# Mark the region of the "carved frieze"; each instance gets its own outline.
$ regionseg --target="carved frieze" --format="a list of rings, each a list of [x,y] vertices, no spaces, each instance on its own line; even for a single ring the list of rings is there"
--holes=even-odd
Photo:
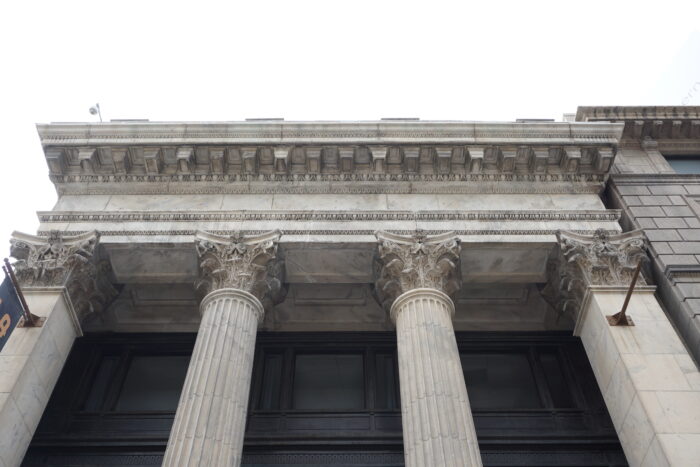
[[[79,320],[83,319],[90,313],[102,311],[117,295],[117,291],[109,279],[110,266],[107,261],[99,260],[96,249],[101,235],[95,231],[69,237],[57,231],[51,231],[47,237],[39,237],[14,231],[11,241],[11,256],[17,259],[14,265],[16,274],[21,286],[27,289],[43,287],[65,287]]]
[[[559,311],[575,316],[578,312],[587,288],[593,286],[627,287],[631,283],[634,272],[639,262],[647,260],[647,246],[642,231],[635,231],[619,234],[610,234],[600,228],[591,236],[570,232],[558,231],[559,255],[549,265],[549,283],[542,291],[543,297]],[[637,283],[645,286],[644,278],[640,276]]]
[[[386,232],[375,232],[378,243],[376,291],[379,302],[388,310],[398,296],[415,288],[434,288],[451,296],[461,287],[460,266],[460,241],[453,231],[433,236],[428,236],[420,230],[409,236],[404,236]]]
[[[231,288],[243,290],[254,295],[267,307],[282,300],[285,292],[283,285],[283,264],[279,256],[278,243],[281,233],[274,231],[255,236],[243,236],[239,231],[228,237],[198,230],[195,235],[195,243],[200,265],[200,278],[195,284],[196,288],[207,293],[224,288]]]

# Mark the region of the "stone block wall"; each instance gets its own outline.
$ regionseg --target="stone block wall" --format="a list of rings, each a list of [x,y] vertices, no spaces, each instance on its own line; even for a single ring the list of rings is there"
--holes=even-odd
[[[631,175],[619,174],[612,176],[606,194],[607,206],[623,210],[622,222],[624,230],[643,229],[650,243],[652,260],[651,271],[661,299],[671,320],[678,330],[696,361],[700,360],[700,175],[657,174]]]

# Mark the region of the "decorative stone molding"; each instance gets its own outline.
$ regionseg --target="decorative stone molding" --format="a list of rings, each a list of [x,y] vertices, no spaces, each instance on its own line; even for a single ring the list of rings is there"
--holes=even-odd
[[[267,307],[282,300],[285,292],[282,282],[284,267],[278,256],[278,242],[282,233],[276,230],[259,235],[245,237],[239,231],[228,237],[198,230],[195,235],[195,243],[200,263],[200,278],[194,286],[208,294],[217,290],[227,288],[239,289],[252,294]]]
[[[91,124],[59,124],[37,125],[52,179],[60,194],[172,193],[300,193],[421,192],[546,192],[598,192],[610,171],[623,124],[440,122],[275,122],[194,123],[164,123],[134,122]]]
[[[631,106],[629,107],[579,107],[576,116],[576,121],[587,122],[624,122],[623,138],[642,140],[649,138],[656,140],[686,140],[700,138],[700,106]],[[667,145],[660,142],[660,147]],[[692,147],[697,148],[697,143]]]
[[[592,236],[559,231],[557,237],[559,244],[559,255],[549,266],[549,282],[542,290],[543,297],[560,312],[569,314],[574,318],[578,312],[587,289],[592,286],[603,287],[628,287],[631,282],[634,272],[639,262],[648,260],[646,241],[642,231],[638,230],[620,234],[611,234],[599,228]],[[639,276],[638,285],[645,285],[644,277]]]
[[[133,211],[129,212],[116,211],[84,212],[60,211],[45,211],[37,213],[41,222],[134,222],[207,221],[402,221],[406,220],[437,221],[469,220],[492,221],[619,221],[622,210],[610,210],[563,210],[559,211],[545,210],[525,210],[521,211],[505,210],[459,211],[279,211],[236,211],[204,212]]]
[[[431,181],[447,181],[473,175],[477,180],[480,174],[537,174],[542,181],[552,180],[545,175],[598,175],[607,173],[614,157],[615,146],[571,146],[550,145],[541,147],[482,146],[422,147],[392,146],[385,155],[374,158],[365,146],[340,146],[324,148],[316,159],[315,148],[296,146],[293,153],[298,163],[290,162],[290,147],[260,147],[243,150],[228,148],[229,153],[243,154],[227,160],[225,172],[218,148],[211,155],[208,147],[178,147],[172,157],[167,157],[170,148],[145,148],[138,152],[139,156],[130,159],[128,172],[123,173],[123,160],[109,159],[117,151],[102,151],[103,157],[97,158],[98,148],[84,148],[79,151],[69,147],[53,147],[46,151],[52,178],[55,183],[70,183],[90,181],[136,182],[156,180],[176,182],[218,180],[225,178],[236,181],[266,180],[283,181],[367,181],[397,178]]]
[[[380,302],[388,311],[399,296],[413,289],[424,288],[436,289],[450,296],[458,291],[461,285],[460,268],[460,240],[453,231],[429,237],[421,229],[408,236],[379,231],[375,233],[378,243],[376,293]]]
[[[499,235],[529,236],[534,235],[555,235],[559,229],[474,229],[454,230],[454,234],[459,236],[478,235],[484,235],[488,236]],[[198,230],[190,229],[153,230],[131,229],[112,230],[106,229],[101,229],[102,236],[192,236],[197,234]],[[377,230],[340,228],[336,230],[326,229],[285,229],[285,236],[306,236],[310,235],[331,236],[353,236],[374,235]],[[216,235],[227,237],[235,234],[238,230],[226,229],[224,230],[210,230],[209,232]],[[250,235],[262,235],[268,231],[253,229],[246,229],[245,234]],[[403,230],[397,229],[392,232],[401,235],[411,235],[416,230]],[[573,232],[585,235],[592,235],[596,230],[579,230]],[[63,234],[80,235],[86,232],[78,229],[77,231],[65,231]],[[443,230],[423,230],[427,234],[440,234]],[[46,232],[38,232],[43,236]]]
[[[468,174],[394,174],[288,175],[252,175],[222,174],[200,175],[49,175],[60,195],[161,194],[179,194],[398,194],[409,193],[432,194],[479,194],[490,193],[513,194],[573,194],[588,193],[599,194],[604,187],[607,174],[525,174],[472,173]]]
[[[645,119],[650,120],[673,119],[700,119],[700,106],[617,106],[611,107],[605,106],[597,107],[581,106],[577,108],[576,121],[583,122],[602,120],[608,121],[615,120],[640,120]]]
[[[55,231],[49,231],[47,238],[14,232],[11,239],[11,256],[17,259],[14,266],[18,280],[23,288],[65,287],[78,319],[82,321],[90,313],[102,311],[117,296],[117,291],[109,279],[110,266],[108,262],[99,260],[96,251],[100,236],[99,232],[93,231],[71,236]]]
[[[352,142],[374,146],[380,151],[388,145],[400,143],[416,146],[427,144],[498,144],[504,140],[512,140],[514,144],[540,143],[547,139],[556,144],[595,143],[617,143],[621,126],[609,123],[593,125],[566,122],[534,123],[448,121],[371,121],[337,122],[300,121],[294,122],[274,121],[260,122],[223,122],[219,123],[185,122],[162,123],[150,122],[70,123],[37,124],[37,129],[44,147],[60,145],[81,146],[140,145],[190,146],[203,143],[221,146],[234,144],[246,146],[257,145],[269,146],[276,145],[284,146],[313,145],[321,149],[331,145]]]

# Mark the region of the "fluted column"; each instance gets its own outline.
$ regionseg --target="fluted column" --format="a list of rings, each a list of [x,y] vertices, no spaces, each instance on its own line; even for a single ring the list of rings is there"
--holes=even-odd
[[[376,288],[379,299],[390,312],[390,316],[396,325],[405,459],[406,467],[441,466],[469,467],[482,465],[453,326],[454,305],[448,294],[456,292],[460,287],[459,266],[459,241],[452,232],[430,238],[418,234],[412,237],[404,237],[378,231],[380,273]]]
[[[264,316],[264,304],[280,296],[281,286],[279,275],[281,268],[276,258],[276,244],[280,234],[275,232],[252,238],[237,237],[232,239],[201,232],[196,237],[202,277],[198,284],[209,292],[201,302],[202,319],[163,463],[164,466],[239,466],[241,459],[257,329]]]

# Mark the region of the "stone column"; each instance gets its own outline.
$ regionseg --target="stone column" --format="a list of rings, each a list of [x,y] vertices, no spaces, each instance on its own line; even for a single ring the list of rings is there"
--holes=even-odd
[[[452,322],[455,309],[449,295],[457,291],[462,283],[459,274],[459,240],[452,232],[428,238],[419,232],[411,238],[378,231],[379,252],[378,256],[379,272],[376,289],[379,300],[390,313],[392,321],[396,324],[405,461],[407,467],[474,466],[482,465],[464,378]]]
[[[559,232],[560,249],[559,266],[552,275],[548,291],[560,311],[573,314],[576,324],[574,333],[580,336],[630,466],[695,466],[700,458],[700,374],[695,364],[654,295],[655,288],[646,285],[641,274],[626,311],[634,324],[630,326],[611,325],[607,317],[617,313],[621,310],[636,264],[646,259],[645,243],[641,230],[612,236],[599,229],[593,236]]]
[[[80,323],[88,314],[104,309],[116,295],[116,291],[107,278],[109,265],[98,260],[97,247],[100,235],[95,232],[74,236],[64,236],[52,231],[48,237],[40,237],[14,232],[11,241],[11,255],[17,259],[14,269],[31,313],[43,319],[43,325],[36,327],[17,327],[0,353],[0,466],[13,467],[20,465],[76,337],[82,335]]]
[[[281,233],[273,232],[255,237],[224,237],[198,231],[195,242],[200,262],[201,278],[195,285],[207,293],[200,305],[202,318],[195,345],[164,459],[163,466],[240,466],[243,443],[257,329],[264,316],[265,305],[281,297],[281,264],[277,259],[277,242]]]

